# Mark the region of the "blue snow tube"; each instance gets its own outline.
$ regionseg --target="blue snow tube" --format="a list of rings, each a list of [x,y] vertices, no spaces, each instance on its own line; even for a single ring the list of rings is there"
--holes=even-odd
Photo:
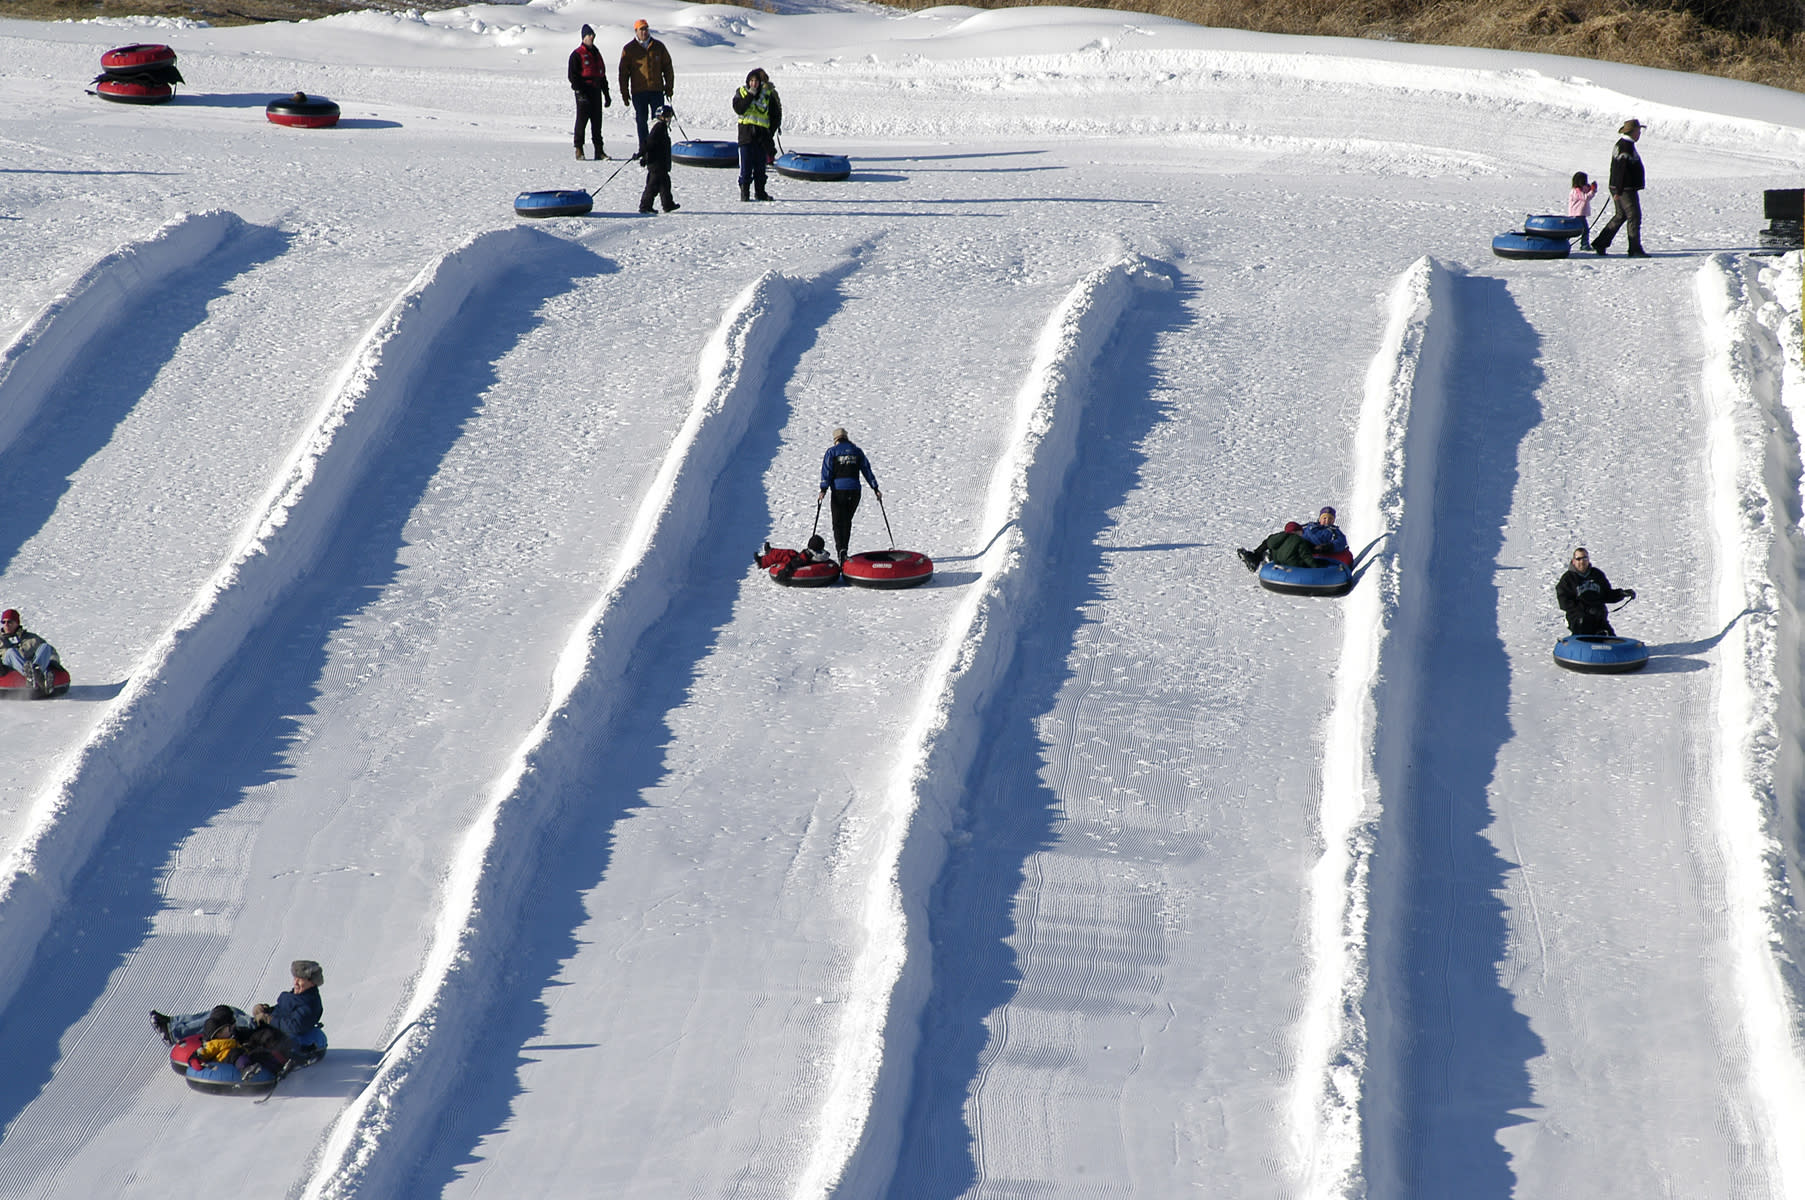
[[[729,141],[687,140],[673,144],[671,152],[673,163],[696,167],[719,168],[737,168],[739,164],[739,151],[737,143]]]
[[[1650,655],[1646,644],[1636,639],[1604,635],[1569,635],[1558,640],[1553,651],[1554,661],[1563,668],[1583,673],[1626,673],[1641,669],[1648,663]]]
[[[1577,238],[1588,230],[1588,224],[1583,217],[1546,214],[1526,216],[1523,230],[1529,234],[1542,237],[1572,239]]]
[[[251,1065],[242,1070],[232,1062],[187,1066],[185,1073],[186,1082],[195,1090],[222,1094],[265,1091],[275,1086],[279,1078],[261,1066]],[[295,1049],[289,1060],[289,1070],[311,1065],[324,1057],[327,1051],[327,1039],[324,1029],[318,1026],[295,1039]]]
[[[587,215],[593,209],[593,198],[589,192],[582,190],[546,190],[520,193],[513,204],[517,215],[534,218]]]
[[[1260,585],[1271,591],[1288,594],[1338,596],[1346,593],[1352,586],[1352,567],[1338,561],[1318,559],[1318,565],[1310,568],[1295,567],[1266,562],[1259,568],[1258,577]]]
[[[1543,236],[1531,233],[1511,232],[1495,236],[1492,241],[1493,253],[1499,257],[1509,259],[1552,259],[1569,257],[1571,245],[1566,235],[1553,235]]]
[[[812,181],[841,181],[849,178],[851,171],[850,160],[840,155],[787,152],[776,157],[774,165],[778,173],[790,178]]]

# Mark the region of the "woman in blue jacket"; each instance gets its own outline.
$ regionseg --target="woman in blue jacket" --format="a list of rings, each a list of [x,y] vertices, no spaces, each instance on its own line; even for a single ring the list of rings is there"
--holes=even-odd
[[[862,498],[860,477],[869,482],[880,503],[882,495],[865,453],[851,441],[844,427],[833,430],[833,443],[823,457],[820,480],[821,497],[826,498],[832,491],[831,516],[837,556],[842,564],[846,561],[853,516]]]

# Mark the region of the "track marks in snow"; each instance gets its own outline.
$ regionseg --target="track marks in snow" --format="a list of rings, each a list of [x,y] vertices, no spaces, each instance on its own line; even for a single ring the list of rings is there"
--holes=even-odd
[[[28,961],[40,937],[78,888],[92,894],[81,911],[97,914],[81,953],[8,975],[6,997],[13,1013],[26,1002],[14,994],[29,981],[34,1005],[94,997],[100,985],[71,977],[84,971],[104,977],[131,955],[166,901],[153,875],[165,869],[147,849],[147,839],[176,837],[204,821],[219,800],[202,780],[169,813],[155,795],[166,757],[185,765],[211,733],[197,723],[216,693],[246,686],[255,698],[264,694],[263,658],[288,654],[293,666],[307,667],[269,621],[305,589],[325,555],[384,535],[348,504],[362,482],[395,458],[389,438],[419,398],[415,386],[470,298],[526,269],[550,280],[595,270],[594,255],[535,229],[512,229],[477,236],[431,264],[390,304],[340,371],[228,558],[141,661],[122,697],[60,773],[24,842],[8,857],[0,884],[0,939],[12,961]],[[205,967],[206,940],[181,936],[161,962],[149,955],[142,992],[163,992]],[[243,863],[224,824],[213,849],[224,852],[223,896],[243,889]],[[12,1137],[36,1123],[58,1124],[55,1096],[19,1120]],[[88,870],[115,850],[129,871]],[[115,830],[115,815],[127,799],[134,800],[126,830]],[[15,1063],[29,1062],[44,1052],[19,1048]],[[44,1141],[46,1155],[67,1140],[60,1134]],[[460,417],[443,415],[454,437]]]
[[[522,911],[544,871],[568,867],[565,854],[549,854],[548,838],[572,848],[606,841],[622,807],[591,802],[602,795],[629,795],[642,770],[634,752],[611,764],[607,747],[622,723],[657,719],[634,708],[676,702],[682,672],[656,659],[651,636],[690,571],[698,546],[722,523],[713,497],[762,411],[769,361],[791,329],[799,303],[833,282],[834,274],[806,282],[767,272],[736,297],[700,355],[690,410],[639,505],[595,605],[577,621],[553,672],[551,698],[541,718],[520,743],[458,854],[427,958],[401,1018],[402,1030],[373,1081],[344,1113],[306,1190],[309,1195],[393,1194],[411,1177],[436,1132],[435,1113],[455,1102],[463,1057],[479,1051],[492,1007],[507,992],[522,930],[545,919]]]
[[[1016,395],[1011,427],[987,488],[980,530],[1002,530],[977,557],[977,581],[962,598],[935,653],[875,811],[861,815],[856,837],[878,847],[868,854],[860,921],[868,936],[850,975],[854,983],[834,1037],[828,1084],[811,1153],[793,1196],[874,1196],[892,1179],[914,1077],[921,1016],[935,982],[926,908],[964,801],[961,792],[985,742],[986,712],[1021,646],[1022,624],[1044,579],[1070,472],[1078,459],[1082,408],[1096,392],[1093,367],[1130,311],[1140,288],[1170,289],[1171,279],[1140,258],[1130,257],[1090,273],[1069,292],[1044,324],[1028,374]]]
[[[1709,500],[1717,571],[1712,607],[1724,629],[1717,699],[1712,812],[1722,860],[1733,988],[1743,1029],[1735,1040],[1747,1058],[1753,1127],[1744,1136],[1766,1154],[1760,1169],[1773,1196],[1805,1195],[1805,1150],[1793,1132],[1805,1107],[1805,1063],[1796,1024],[1802,996],[1786,987],[1776,953],[1799,916],[1786,888],[1787,846],[1780,836],[1791,819],[1781,814],[1774,783],[1798,770],[1797,756],[1779,749],[1798,745],[1798,704],[1781,706],[1784,695],[1798,696],[1797,659],[1781,660],[1776,590],[1784,593],[1795,627],[1785,640],[1797,649],[1798,559],[1799,436],[1786,405],[1785,359],[1799,350],[1778,340],[1773,325],[1796,331],[1799,317],[1769,297],[1757,261],[1716,254],[1699,269],[1696,282],[1706,353],[1703,386],[1709,427]],[[1797,297],[1797,278],[1791,278],[1785,294]]]

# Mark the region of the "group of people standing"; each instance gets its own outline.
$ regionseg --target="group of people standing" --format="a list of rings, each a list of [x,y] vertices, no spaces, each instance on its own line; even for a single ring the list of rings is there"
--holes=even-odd
[[[618,64],[618,86],[623,101],[632,103],[639,146],[632,157],[648,172],[638,211],[651,214],[656,199],[667,213],[682,207],[673,198],[670,185],[671,147],[668,125],[676,116],[668,102],[674,90],[674,67],[667,47],[652,35],[647,21],[635,21],[633,39],[622,48]],[[769,201],[767,167],[776,157],[776,140],[782,124],[782,102],[766,71],[754,67],[729,102],[736,117],[739,166],[738,181],[741,201]],[[591,138],[595,160],[606,159],[602,129],[602,110],[613,105],[606,64],[595,44],[596,32],[587,23],[581,27],[581,44],[568,56],[567,75],[575,98],[576,120],[573,135],[576,159],[585,159],[584,139]]]

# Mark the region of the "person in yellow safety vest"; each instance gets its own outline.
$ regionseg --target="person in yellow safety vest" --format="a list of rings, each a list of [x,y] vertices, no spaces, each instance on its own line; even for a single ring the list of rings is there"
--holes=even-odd
[[[738,89],[731,103],[738,118],[739,186],[741,201],[773,199],[766,190],[767,166],[775,158],[775,140],[782,123],[781,100],[763,68],[755,68],[747,74],[745,85]]]

